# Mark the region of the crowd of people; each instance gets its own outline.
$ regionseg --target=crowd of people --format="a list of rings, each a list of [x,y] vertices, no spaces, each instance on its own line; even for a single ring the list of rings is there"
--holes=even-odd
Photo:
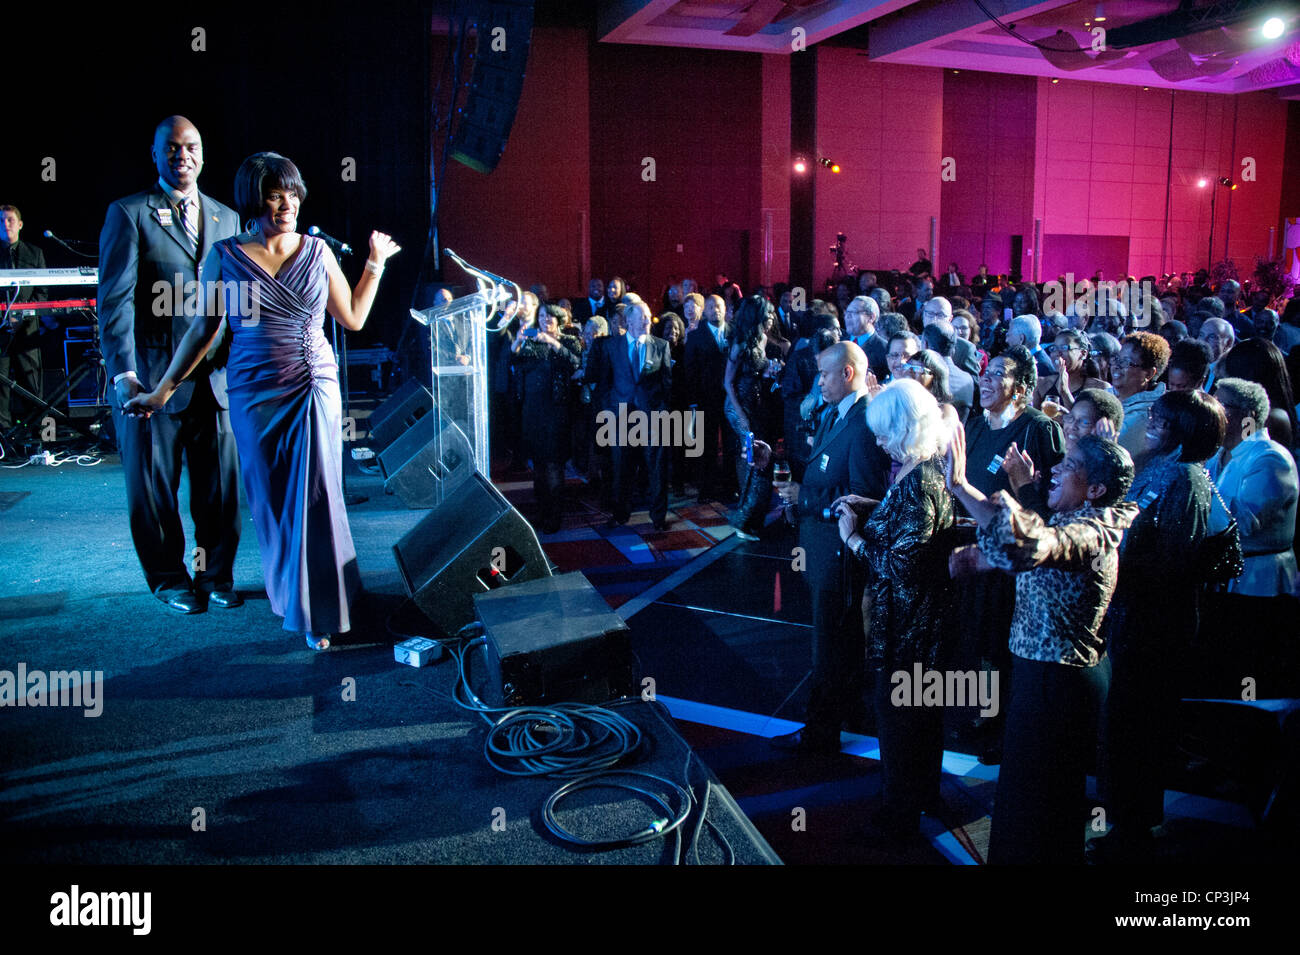
[[[983,726],[990,760],[1001,763],[990,853],[993,862],[1082,862],[1086,775],[1095,768],[1113,829],[1091,851],[1104,861],[1141,858],[1162,819],[1165,770],[1176,742],[1181,663],[1196,637],[1201,600],[1212,590],[1254,597],[1300,596],[1296,558],[1297,410],[1291,382],[1300,358],[1300,300],[1290,299],[1279,318],[1266,292],[1228,280],[1211,289],[1204,272],[1093,286],[1058,310],[1060,284],[1039,286],[981,272],[968,284],[955,264],[936,279],[922,256],[910,271],[846,278],[812,301],[786,285],[746,293],[722,275],[707,293],[691,280],[676,281],[652,304],[617,279],[592,281],[585,299],[549,301],[545,287],[535,286],[496,345],[496,410],[516,467],[532,457],[546,531],[559,527],[556,456],[567,454],[612,510],[611,526],[627,521],[634,468],[644,467],[654,526],[664,528],[668,487],[732,505],[731,522],[744,540],[796,526],[812,597],[812,683],[804,728],[772,743],[805,754],[839,752],[841,731],[864,712],[870,677],[885,780],[880,838],[907,841],[939,801],[943,712],[896,705],[886,675],[915,666],[941,671],[965,650],[999,673],[1008,704]],[[703,450],[696,458],[672,448],[602,447],[595,418],[619,407],[688,412]],[[543,418],[570,422],[568,446],[526,421],[529,402],[550,400]],[[526,386],[539,359],[551,370],[545,389]],[[786,520],[768,523],[774,489]]]

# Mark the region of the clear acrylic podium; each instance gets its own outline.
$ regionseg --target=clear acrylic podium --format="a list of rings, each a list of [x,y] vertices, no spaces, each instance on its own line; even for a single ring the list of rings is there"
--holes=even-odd
[[[428,328],[432,372],[430,388],[433,398],[433,414],[428,416],[431,435],[429,472],[434,476],[433,499],[427,506],[437,506],[457,487],[476,472],[487,478],[490,474],[489,411],[487,378],[488,364],[486,328],[488,320],[509,296],[504,288],[497,285],[454,300],[444,306],[411,312],[412,318]]]

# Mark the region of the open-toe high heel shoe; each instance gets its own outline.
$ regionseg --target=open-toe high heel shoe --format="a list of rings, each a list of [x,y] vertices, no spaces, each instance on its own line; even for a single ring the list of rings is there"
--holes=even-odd
[[[318,651],[322,651],[330,648],[330,638],[329,634],[319,634],[308,632],[305,635],[307,645],[312,649]]]

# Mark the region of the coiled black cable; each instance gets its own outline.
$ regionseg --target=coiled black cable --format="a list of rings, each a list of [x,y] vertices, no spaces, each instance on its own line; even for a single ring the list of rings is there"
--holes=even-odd
[[[573,778],[550,795],[541,809],[543,824],[557,839],[589,849],[609,849],[636,845],[672,835],[674,840],[673,864],[683,863],[683,827],[698,807],[690,779],[691,760],[699,758],[689,750],[684,768],[686,786],[647,772],[614,768],[642,748],[643,731],[635,724],[612,709],[642,700],[627,696],[603,706],[565,702],[548,706],[490,707],[477,696],[470,685],[466,662],[467,653],[480,646],[486,651],[486,638],[479,636],[450,651],[457,661],[458,679],[450,697],[455,704],[478,714],[490,726],[484,742],[484,755],[489,764],[503,774],[519,776],[548,775]],[[554,808],[572,793],[595,788],[621,789],[643,796],[664,814],[641,830],[608,840],[587,840],[560,825]],[[700,864],[699,837],[707,825],[727,852],[727,865],[735,865],[735,852],[720,828],[707,816],[713,784],[708,780],[686,848],[686,860]],[[482,625],[470,624],[456,634],[460,638]],[[662,720],[663,703],[651,700],[655,713]],[[661,789],[649,788],[649,783],[657,783]]]

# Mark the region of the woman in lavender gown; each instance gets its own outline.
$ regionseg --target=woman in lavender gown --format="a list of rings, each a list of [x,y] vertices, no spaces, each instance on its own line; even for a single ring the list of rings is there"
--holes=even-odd
[[[202,271],[210,279],[220,272],[221,286],[209,285],[204,321],[193,323],[157,388],[128,402],[127,410],[147,415],[158,410],[219,336],[223,311],[232,333],[228,372],[230,415],[261,552],[267,591],[273,611],[284,617],[284,628],[303,632],[312,649],[327,649],[330,635],[350,630],[350,605],[361,583],[342,493],[342,416],[337,364],[322,329],[326,310],[347,330],[361,330],[371,308],[386,258],[400,250],[388,235],[372,232],[366,269],[353,291],[324,241],[297,233],[298,210],[307,190],[294,163],[269,151],[248,157],[235,175],[235,198],[241,217],[252,222],[244,233],[216,244]]]

